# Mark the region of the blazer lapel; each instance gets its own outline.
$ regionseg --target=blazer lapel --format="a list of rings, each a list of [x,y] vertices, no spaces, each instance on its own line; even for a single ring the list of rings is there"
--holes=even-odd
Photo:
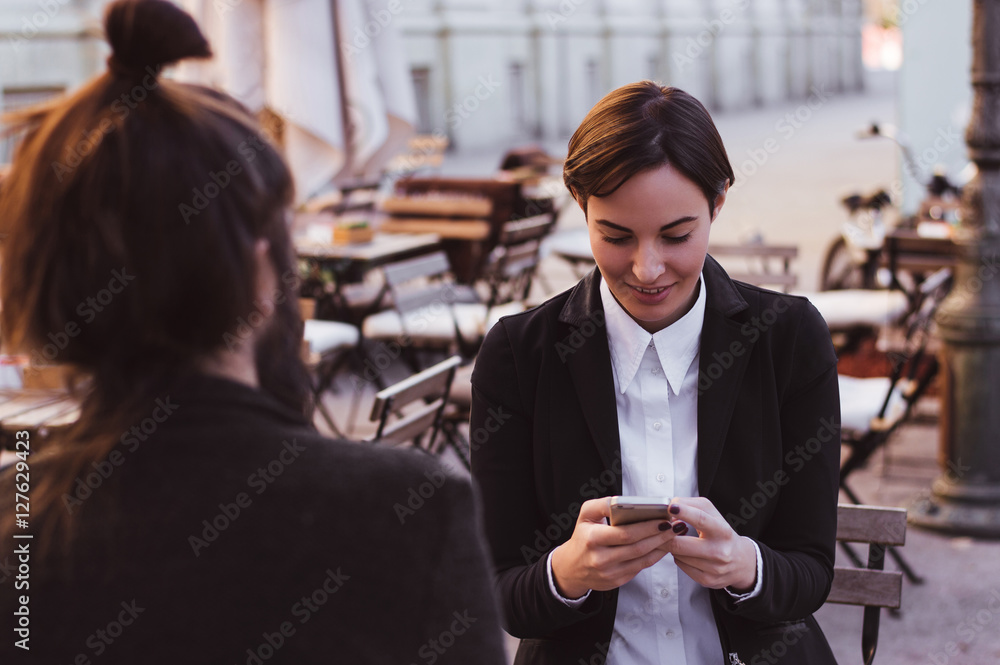
[[[698,487],[701,494],[706,495],[711,487],[720,458],[733,411],[753,345],[749,338],[741,333],[743,323],[733,318],[735,314],[747,309],[748,305],[726,273],[711,256],[707,256],[703,272],[707,290],[707,302],[699,352],[698,447]],[[734,345],[743,351],[738,356],[733,352]]]
[[[614,468],[620,460],[620,444],[611,360],[605,324],[603,307],[599,292],[599,272],[595,269],[576,286],[559,316],[560,322],[567,324],[566,336],[558,342],[557,349],[566,363],[588,427],[606,468]]]

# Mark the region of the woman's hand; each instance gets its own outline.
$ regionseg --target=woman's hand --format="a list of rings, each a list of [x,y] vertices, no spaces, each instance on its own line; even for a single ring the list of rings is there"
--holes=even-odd
[[[587,500],[583,505],[570,540],[556,548],[552,556],[552,568],[557,588],[564,597],[572,599],[581,597],[590,590],[610,590],[627,583],[640,571],[656,563],[671,550],[665,548],[676,537],[670,522],[654,520],[621,526],[609,526],[604,519],[610,517],[610,497]]]
[[[676,538],[664,547],[664,551],[673,554],[677,566],[690,577],[703,586],[715,589],[730,587],[736,593],[746,593],[752,590],[756,582],[756,548],[749,538],[737,534],[708,499],[701,497],[689,498],[675,498],[671,500],[671,512],[674,520],[681,520],[697,530],[698,536],[688,531],[690,535]]]

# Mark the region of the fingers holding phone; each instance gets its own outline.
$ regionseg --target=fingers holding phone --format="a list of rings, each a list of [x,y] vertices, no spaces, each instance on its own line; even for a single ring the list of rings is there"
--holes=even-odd
[[[612,502],[615,497],[588,500],[584,503],[570,540],[556,548],[552,556],[552,566],[556,584],[560,592],[567,598],[578,598],[590,590],[608,590],[616,588],[629,581],[641,570],[654,564],[668,553],[661,547],[676,536],[668,519],[663,518],[662,505],[654,511],[651,518],[625,523],[609,524],[613,517]],[[613,512],[622,513],[621,507]],[[639,512],[629,513],[638,516]]]

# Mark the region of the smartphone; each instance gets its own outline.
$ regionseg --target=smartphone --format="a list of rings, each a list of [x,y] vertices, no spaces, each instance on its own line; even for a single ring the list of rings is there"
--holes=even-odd
[[[661,520],[672,521],[672,516],[669,512],[670,497],[617,496],[611,497],[610,508],[611,513],[610,522],[611,526],[618,526],[651,520]]]

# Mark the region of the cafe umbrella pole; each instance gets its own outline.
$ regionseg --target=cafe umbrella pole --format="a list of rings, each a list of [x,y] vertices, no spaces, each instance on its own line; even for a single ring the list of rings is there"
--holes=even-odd
[[[916,525],[957,534],[982,537],[1000,537],[1000,39],[1000,0],[973,0],[973,53],[972,82],[974,94],[973,114],[966,135],[970,158],[978,165],[978,175],[963,191],[962,218],[955,240],[961,251],[953,289],[936,314],[938,332],[942,342],[942,413],[940,423],[940,452],[941,474],[933,483],[930,494],[918,500],[910,509],[910,521]]]

